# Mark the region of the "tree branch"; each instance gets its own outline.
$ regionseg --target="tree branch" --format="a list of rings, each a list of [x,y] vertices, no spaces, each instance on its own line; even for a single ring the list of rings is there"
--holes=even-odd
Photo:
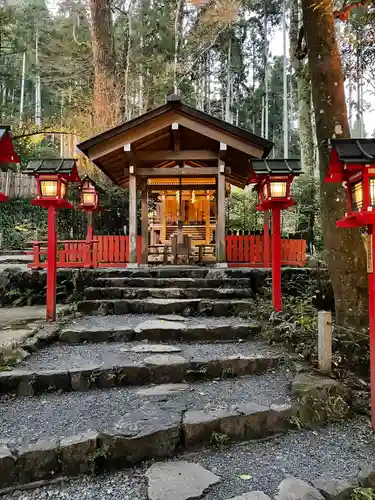
[[[371,0],[357,0],[356,2],[345,5],[341,9],[333,11],[333,18],[345,22],[349,19],[350,13],[353,9],[363,7],[370,3]],[[305,41],[305,33],[304,26],[300,27],[297,45],[295,52],[295,55],[298,60],[302,60],[307,56],[308,50]]]
[[[78,135],[74,132],[59,131],[49,130],[39,130],[41,131],[37,131],[29,133],[19,135],[15,136],[12,135],[12,139],[14,140],[33,136],[38,135],[46,134],[73,135]]]

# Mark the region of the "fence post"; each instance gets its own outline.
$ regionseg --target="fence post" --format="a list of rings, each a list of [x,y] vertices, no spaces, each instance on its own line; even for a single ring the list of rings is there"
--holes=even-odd
[[[0,232],[0,251],[3,247],[3,232]]]
[[[318,362],[320,371],[324,374],[331,374],[332,364],[332,316],[331,312],[323,311],[318,311]]]

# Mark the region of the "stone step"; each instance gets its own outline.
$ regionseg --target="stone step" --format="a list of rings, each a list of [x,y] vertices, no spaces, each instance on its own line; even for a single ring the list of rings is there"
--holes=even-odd
[[[40,350],[17,365],[14,370],[0,372],[0,393],[11,393],[21,396],[33,395],[51,391],[85,391],[96,388],[107,389],[115,387],[167,383],[179,383],[184,381],[234,378],[245,375],[263,373],[275,368],[283,358],[279,351],[259,342],[232,344],[198,344],[174,343],[173,345],[138,342],[128,342],[75,345],[55,344]]]
[[[196,288],[200,289],[205,288],[217,288],[221,287],[228,288],[251,288],[252,281],[249,277],[241,278],[222,277],[214,278],[181,278],[183,277],[171,278],[138,277],[100,277],[93,280],[93,286],[99,288],[110,287],[119,288],[123,287],[138,288],[177,288],[182,289]]]
[[[172,341],[189,342],[193,341],[236,342],[240,340],[255,340],[262,329],[260,323],[250,320],[245,321],[238,318],[226,318],[188,317],[188,318],[176,315],[155,316],[149,315],[130,315],[115,315],[103,317],[99,316],[88,316],[74,321],[64,327],[59,333],[59,341],[67,343],[100,342],[120,342],[148,340],[153,342],[166,341]]]
[[[280,369],[272,373],[230,380],[137,388],[113,388],[107,391],[93,391],[81,393],[55,393],[27,398],[0,397],[2,412],[2,425],[0,429],[0,442],[8,445],[0,447],[0,486],[46,479],[61,474],[73,475],[92,471],[94,467],[136,464],[144,460],[173,456],[180,449],[207,445],[222,446],[231,441],[259,438],[289,429],[295,410],[289,395],[290,374],[286,370]]]
[[[234,298],[242,299],[249,298],[253,296],[251,289],[247,288],[162,288],[140,288],[118,287],[105,287],[101,288],[95,287],[87,287],[84,292],[85,299],[89,300],[110,299],[131,299],[158,298],[162,299],[179,298],[187,299],[196,298],[208,298],[213,299]]]
[[[102,300],[85,300],[77,303],[77,311],[84,314],[110,315],[137,314],[180,314],[184,316],[203,315],[220,317],[236,316],[249,317],[253,316],[255,305],[252,300],[240,299],[231,299],[223,300],[194,298],[196,299],[170,299],[147,298],[143,299],[124,299]]]
[[[206,500],[270,500],[264,493],[272,498],[281,489],[278,485],[284,484],[283,495],[276,497],[280,500],[295,498],[324,500],[317,490],[301,488],[301,479],[316,487],[329,500],[348,498],[353,489],[360,487],[374,487],[374,467],[367,467],[373,463],[373,433],[366,420],[359,418],[349,422],[276,435],[269,439],[253,440],[246,442],[236,442],[223,446],[217,446],[210,449],[184,450],[173,460],[160,460],[152,464],[146,463],[136,467],[94,475],[85,475],[78,478],[65,478],[61,482],[30,489],[23,494],[18,490],[5,496],[3,500],[39,500],[47,498],[77,500],[161,500],[191,500],[198,498]],[[91,471],[84,458],[84,444],[93,434],[81,437],[82,443],[70,444],[76,453],[75,472]],[[69,454],[65,446],[60,456],[65,459],[57,472],[71,473],[71,468],[66,465]],[[2,475],[3,481],[10,476],[12,461],[7,460],[7,474]],[[285,490],[285,478],[291,486]],[[44,473],[39,469],[38,477]],[[90,445],[85,449],[90,453]],[[99,465],[99,456],[95,461]],[[167,491],[166,484],[170,486]]]

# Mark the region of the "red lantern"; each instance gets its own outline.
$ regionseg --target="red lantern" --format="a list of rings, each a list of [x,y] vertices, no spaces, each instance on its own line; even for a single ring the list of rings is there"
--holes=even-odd
[[[76,165],[76,159],[50,159],[46,160],[34,160],[29,162],[26,168],[25,173],[36,176],[38,193],[32,204],[48,209],[48,243],[47,266],[47,320],[52,321],[56,321],[56,292],[57,244],[56,221],[56,210],[63,208],[72,208],[72,204],[67,201],[68,183],[80,181]]]
[[[0,192],[0,202],[7,202],[8,200],[8,195],[7,197],[4,193]]]
[[[88,212],[91,211],[95,211],[99,209],[99,194],[96,189],[94,184],[89,177],[85,177],[82,181],[81,188],[80,187],[81,193],[81,199],[80,208],[81,208]]]
[[[96,187],[94,182],[87,176],[82,179],[82,183],[80,189],[81,193],[80,200],[80,208],[86,211],[88,215],[87,237],[86,235],[87,241],[93,241],[93,211],[100,211],[104,210],[99,206],[99,193]]]
[[[334,139],[329,141],[330,157],[329,170],[324,182],[342,182],[348,194],[348,210],[345,214],[344,218],[336,222],[338,227],[349,228],[367,226],[368,232],[367,259],[369,307],[369,330],[370,364],[371,410],[373,427],[375,430],[375,272],[373,258],[373,251],[375,243],[375,139]]]
[[[286,209],[294,205],[295,201],[291,198],[290,193],[291,184],[295,176],[300,174],[301,171],[300,160],[279,159],[271,160],[251,160],[252,165],[249,182],[256,184],[255,189],[257,191],[259,202],[257,206],[257,210],[265,211],[272,210],[272,273],[273,305],[276,311],[281,311],[282,307],[281,298],[281,228],[280,213],[282,209]],[[264,226],[264,253],[268,261],[269,251],[269,228],[267,219]]]

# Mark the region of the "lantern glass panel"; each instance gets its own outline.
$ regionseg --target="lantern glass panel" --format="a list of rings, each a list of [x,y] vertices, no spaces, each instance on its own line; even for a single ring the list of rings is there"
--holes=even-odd
[[[88,191],[83,191],[83,197],[82,204],[85,206],[87,206],[91,207],[96,205],[96,193]]]
[[[49,198],[57,198],[58,194],[58,182],[57,178],[55,179],[50,179],[40,180],[40,185],[41,193],[42,197]]]
[[[283,181],[271,181],[270,184],[271,197],[274,198],[282,198],[286,197],[287,186],[287,182]]]
[[[369,181],[370,200],[370,204],[371,206],[375,206],[375,178],[370,178]]]
[[[351,187],[352,199],[352,209],[355,210],[359,210],[363,205],[363,192],[362,181],[360,180],[352,185]]]
[[[61,189],[60,187],[61,193],[61,199],[65,199],[67,194],[67,186],[66,182],[62,181],[61,182]]]

